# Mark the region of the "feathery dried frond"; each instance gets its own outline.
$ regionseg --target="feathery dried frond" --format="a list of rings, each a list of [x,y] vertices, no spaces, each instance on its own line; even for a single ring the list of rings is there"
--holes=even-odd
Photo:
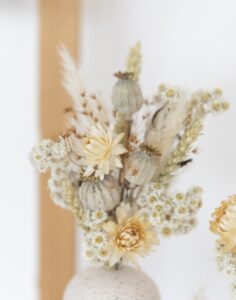
[[[141,43],[139,42],[138,41],[134,47],[130,49],[126,65],[126,71],[133,74],[133,76],[132,76],[134,80],[138,80],[141,70],[141,63],[142,59],[141,50]]]
[[[157,181],[159,185],[167,187],[174,176],[177,170],[181,167],[180,163],[185,160],[192,149],[192,146],[199,136],[201,134],[203,127],[202,121],[197,121],[193,120],[195,121],[189,121],[189,122],[184,132],[176,146],[172,151],[169,156],[165,165],[159,176]]]
[[[166,162],[166,160],[176,140],[177,136],[180,132],[183,127],[186,116],[187,95],[184,91],[179,89],[175,89],[176,96],[172,100],[172,98],[168,99],[164,105],[154,113],[146,133],[146,137],[145,142],[153,147],[157,148],[161,154],[160,159],[160,170]]]
[[[67,119],[69,123],[72,127],[76,128],[78,134],[82,135],[90,131],[91,127],[95,126],[99,123],[105,128],[107,128],[109,124],[109,116],[106,111],[98,95],[94,93],[87,92],[82,82],[81,77],[74,60],[66,47],[62,45],[59,49],[59,54],[61,59],[61,63],[63,67],[63,84],[66,89],[72,98],[74,102],[73,104],[74,108],[67,111]]]
[[[74,102],[78,102],[80,100],[80,96],[83,89],[78,69],[75,62],[68,49],[63,45],[61,45],[58,49],[58,51],[60,59],[61,64],[63,68],[63,84],[65,88],[72,98]]]

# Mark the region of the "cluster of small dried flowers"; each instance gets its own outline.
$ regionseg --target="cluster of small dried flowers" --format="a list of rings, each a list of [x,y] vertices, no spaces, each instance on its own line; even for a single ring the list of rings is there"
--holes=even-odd
[[[233,300],[235,300],[236,298],[236,253],[229,252],[225,252],[222,248],[223,248],[223,245],[218,242],[220,241],[217,241],[216,244],[216,250],[217,254],[216,258],[216,262],[218,269],[218,271],[223,273],[228,277],[230,281],[231,295]]]
[[[140,195],[137,201],[137,203],[140,208],[140,213],[152,224],[156,227],[158,234],[164,237],[168,237],[172,235],[184,234],[188,233],[195,227],[197,222],[196,215],[198,211],[202,205],[202,189],[199,187],[194,187],[190,189],[185,193],[181,193],[179,192],[171,195],[162,190],[160,190],[153,185],[150,185]]]
[[[124,260],[136,263],[136,256],[146,256],[158,242],[157,236],[167,237],[173,235],[189,233],[196,224],[196,214],[201,205],[201,188],[195,187],[184,193],[171,193],[168,188],[172,180],[185,165],[192,161],[192,157],[196,152],[193,145],[202,132],[203,122],[208,113],[221,112],[227,109],[228,105],[219,89],[211,91],[199,91],[191,95],[181,88],[162,84],[159,88],[157,94],[149,100],[144,100],[138,81],[141,68],[141,60],[140,43],[130,50],[125,72],[116,73],[117,81],[112,90],[112,99],[114,114],[107,112],[98,95],[87,91],[81,84],[76,67],[67,50],[62,49],[61,53],[64,70],[64,85],[74,101],[72,106],[65,109],[69,130],[62,134],[57,142],[43,140],[34,147],[31,153],[31,161],[37,171],[44,172],[50,170],[51,174],[48,184],[52,200],[57,204],[71,211],[84,232],[84,254],[94,265],[112,267]]]
[[[224,273],[226,275],[232,277],[232,278],[236,276],[236,254],[234,253],[229,252],[225,252],[222,250],[222,246],[217,240],[216,244],[216,248],[217,254],[216,260],[218,268],[219,271]]]
[[[44,139],[34,146],[31,152],[31,156],[30,158],[36,170],[40,172],[45,172],[56,163],[60,160],[64,158],[66,154],[66,150],[64,141],[61,139],[56,143],[49,139]]]

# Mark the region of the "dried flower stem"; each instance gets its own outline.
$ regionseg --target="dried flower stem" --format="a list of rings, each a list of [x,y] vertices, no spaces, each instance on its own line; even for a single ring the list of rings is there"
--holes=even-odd
[[[70,161],[74,164],[78,166],[81,166],[78,164],[72,159],[70,153],[75,154],[77,156],[78,156],[72,149],[69,142],[68,137],[66,137],[65,139],[64,137],[65,148],[66,146],[67,155]]]
[[[191,150],[192,145],[197,139],[201,133],[203,128],[203,126],[202,121],[196,121],[188,120],[188,123],[182,136],[177,144],[175,148],[170,154],[166,164],[163,170],[159,176],[157,181],[157,185],[168,187],[172,178],[173,178],[175,173],[180,167],[180,162],[186,159],[186,158],[188,154]]]
[[[124,135],[123,144],[126,149],[128,149],[129,138],[131,130],[131,127],[132,121],[126,121],[121,119],[117,122],[122,122],[123,124],[124,125],[120,127],[123,127],[124,131]],[[124,178],[125,166],[125,157],[122,158],[122,163],[123,167],[120,171],[119,181],[121,185],[121,201],[123,200],[125,189],[125,182]]]

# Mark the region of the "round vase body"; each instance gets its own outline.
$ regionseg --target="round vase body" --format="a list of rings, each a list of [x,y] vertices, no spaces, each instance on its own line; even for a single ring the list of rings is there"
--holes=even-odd
[[[160,294],[154,282],[142,271],[129,266],[126,266],[116,271],[111,271],[101,268],[89,267],[74,277],[69,283],[65,291],[63,300],[160,300]]]

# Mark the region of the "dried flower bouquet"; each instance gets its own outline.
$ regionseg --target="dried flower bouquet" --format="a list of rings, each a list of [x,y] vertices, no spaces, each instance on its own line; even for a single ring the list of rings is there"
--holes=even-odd
[[[137,264],[137,257],[147,255],[159,242],[159,238],[191,232],[196,223],[196,215],[202,203],[201,196],[203,190],[199,187],[192,187],[186,192],[172,192],[169,188],[173,180],[185,166],[189,164],[197,153],[195,143],[202,133],[204,119],[208,114],[223,112],[229,107],[222,95],[222,91],[218,88],[210,91],[200,90],[191,94],[180,88],[162,84],[155,95],[149,99],[144,99],[139,83],[141,63],[140,43],[130,50],[125,71],[116,73],[116,81],[112,90],[113,113],[108,112],[97,94],[91,93],[82,86],[81,79],[73,59],[64,47],[59,50],[64,70],[64,85],[73,100],[73,107],[66,108],[65,113],[69,129],[55,141],[44,139],[34,146],[31,155],[31,160],[35,168],[41,173],[50,170],[51,174],[48,184],[52,200],[58,205],[71,211],[83,231],[84,254],[95,266],[116,267],[127,260]]]

